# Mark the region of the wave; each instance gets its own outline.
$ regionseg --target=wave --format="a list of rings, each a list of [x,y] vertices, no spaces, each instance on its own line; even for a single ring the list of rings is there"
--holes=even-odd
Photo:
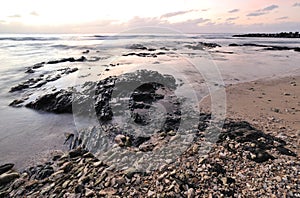
[[[0,41],[6,40],[11,41],[49,41],[60,40],[59,38],[55,37],[0,37]]]

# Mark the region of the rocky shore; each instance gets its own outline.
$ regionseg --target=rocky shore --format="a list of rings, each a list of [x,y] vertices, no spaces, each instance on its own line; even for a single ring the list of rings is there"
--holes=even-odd
[[[250,110],[244,115],[239,112],[234,112],[234,97],[239,97],[238,93],[246,97],[242,102],[247,102],[248,91],[252,93],[249,100],[262,100],[258,95],[262,93],[266,98],[270,94],[281,94],[282,89],[290,94],[284,94],[280,97],[287,97],[291,105],[296,105],[297,96],[296,87],[299,82],[295,78],[278,82],[280,89],[276,92],[272,91],[273,87],[263,83],[259,84],[246,83],[235,87],[228,86],[229,100],[229,115],[234,118],[225,120],[223,127],[219,131],[211,144],[211,130],[208,125],[211,115],[204,110],[199,116],[199,124],[194,134],[194,138],[186,150],[172,161],[163,164],[154,170],[140,169],[135,166],[129,166],[121,169],[113,163],[107,163],[99,158],[88,149],[81,138],[71,134],[67,137],[66,142],[71,144],[69,152],[56,151],[48,162],[18,171],[13,170],[13,164],[5,164],[0,167],[0,197],[190,197],[299,197],[299,185],[300,165],[297,135],[297,122],[286,121],[286,127],[281,126],[277,116],[283,116],[280,108],[278,112],[273,111],[274,107],[270,107],[270,112],[276,116],[266,120],[254,113],[252,120]],[[125,133],[119,134],[112,128],[107,128],[112,138],[113,148],[118,148],[125,152],[148,153],[165,146],[173,139],[179,138],[181,134],[167,130],[155,133],[138,143],[134,143],[134,136]],[[285,112],[291,116],[298,115],[297,107],[286,107],[294,108],[295,112]],[[140,90],[150,90],[151,86]],[[252,107],[248,105],[240,104],[244,107]],[[240,105],[236,110],[243,110]],[[269,103],[275,104],[279,107],[280,103]],[[266,111],[264,115],[269,115]]]
[[[206,155],[202,155],[203,133],[199,129],[199,135],[186,151],[173,162],[163,165],[154,171],[141,171],[133,167],[122,170],[115,169],[113,165],[108,165],[80,146],[66,153],[57,151],[47,163],[29,168],[19,173],[12,170],[13,164],[7,164],[0,167],[1,172],[0,179],[0,197],[102,197],[220,197],[247,197],[251,196],[284,197],[299,197],[299,172],[300,164],[299,159],[294,152],[287,148],[288,143],[281,139],[267,134],[255,128],[246,122],[227,119],[217,142]],[[116,139],[116,146],[120,146]]]

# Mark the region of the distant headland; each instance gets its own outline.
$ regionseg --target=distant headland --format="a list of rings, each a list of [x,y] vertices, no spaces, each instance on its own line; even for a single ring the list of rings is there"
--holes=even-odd
[[[245,34],[233,35],[233,37],[261,37],[278,38],[300,38],[300,36],[299,32],[283,32],[279,33],[255,33]]]

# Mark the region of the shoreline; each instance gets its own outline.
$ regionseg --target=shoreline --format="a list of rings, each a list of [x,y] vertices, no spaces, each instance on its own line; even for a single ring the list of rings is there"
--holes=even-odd
[[[290,75],[279,76],[239,83],[226,85],[226,95],[227,99],[226,104],[227,113],[226,117],[231,117],[229,118],[248,121],[260,129],[269,133],[277,133],[274,131],[280,131],[280,135],[289,135],[292,137],[293,143],[297,143],[294,148],[300,147],[300,98],[299,100],[300,92],[300,74],[288,74]],[[199,104],[200,108],[204,110],[209,111],[208,107],[210,106],[209,96],[207,96]],[[299,156],[300,151],[298,148],[297,152]]]
[[[249,160],[252,156],[250,151],[250,158],[246,158],[248,151],[244,150],[249,143],[242,143],[235,140],[226,141],[215,144],[207,157],[203,156],[199,157],[193,150],[198,143],[192,145],[183,155],[179,157],[177,162],[166,165],[153,172],[142,174],[130,169],[123,171],[115,171],[101,161],[97,160],[92,154],[79,148],[66,152],[56,153],[41,168],[42,172],[51,177],[45,179],[36,173],[22,173],[16,181],[10,183],[11,189],[9,194],[14,196],[18,193],[34,196],[39,194],[71,197],[77,195],[91,197],[108,196],[119,196],[121,192],[129,196],[142,196],[151,197],[159,195],[164,196],[173,196],[172,191],[188,197],[205,196],[229,196],[233,195],[248,196],[285,196],[289,197],[298,196],[297,187],[300,166],[299,153],[299,139],[300,133],[299,128],[300,106],[299,102],[300,90],[296,88],[300,87],[300,75],[279,77],[273,79],[263,79],[226,86],[227,100],[227,117],[233,120],[237,123],[246,121],[254,127],[256,132],[263,131],[262,137],[269,138],[273,141],[277,138],[287,143],[281,151],[288,155],[282,155],[273,149],[265,152],[276,158],[260,162]],[[208,96],[201,101],[200,106],[204,111],[209,104]],[[84,169],[83,175],[77,178],[74,173]],[[243,157],[240,157],[229,149],[234,145],[234,150]],[[185,175],[186,171],[196,171],[193,175]],[[179,181],[189,186],[182,189]],[[248,125],[239,125],[244,130],[248,129]],[[191,185],[191,181],[196,182],[200,187]],[[289,157],[289,150],[297,155]],[[257,144],[250,141],[250,147]],[[192,166],[201,167],[195,170]],[[181,181],[181,177],[185,177],[186,180]],[[125,190],[130,186],[132,190]],[[36,165],[33,170],[38,170]],[[275,183],[279,188],[274,188]],[[53,180],[57,182],[54,186]],[[79,184],[84,181],[88,183]]]

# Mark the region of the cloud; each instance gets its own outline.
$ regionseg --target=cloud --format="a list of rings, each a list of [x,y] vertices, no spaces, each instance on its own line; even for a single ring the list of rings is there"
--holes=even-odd
[[[0,23],[6,23],[6,21],[4,20],[0,20]]]
[[[284,16],[282,17],[276,18],[276,20],[282,20],[290,18],[287,16]]]
[[[300,7],[300,2],[296,2],[298,3],[293,4],[293,7]]]
[[[227,18],[226,21],[232,21],[238,19],[240,17],[229,17],[231,18]]]
[[[246,15],[249,16],[259,16],[268,14],[269,12],[275,9],[276,9],[280,7],[277,5],[272,5],[268,6],[262,9],[257,10]]]
[[[176,16],[181,15],[192,12],[197,11],[195,10],[188,10],[186,11],[180,11],[167,13],[161,16],[160,18],[168,18]]]
[[[32,11],[30,14],[30,15],[35,16],[39,16],[39,15],[36,11]]]
[[[17,14],[13,15],[7,17],[14,18],[21,18],[21,15]]]
[[[205,12],[209,10],[210,9],[202,9],[201,11]]]
[[[267,14],[269,12],[256,11],[248,14],[246,15],[248,16],[259,16]]]
[[[239,12],[239,9],[235,9],[228,11],[228,13],[234,13]]]
[[[262,11],[270,11],[278,8],[280,6],[276,5],[271,5],[267,7],[266,6],[263,10],[262,8]]]

